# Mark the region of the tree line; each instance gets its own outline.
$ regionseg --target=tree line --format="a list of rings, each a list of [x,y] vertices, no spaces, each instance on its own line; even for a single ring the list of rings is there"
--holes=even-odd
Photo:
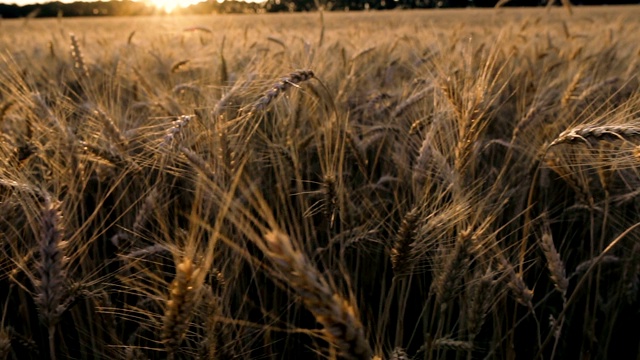
[[[70,3],[63,3],[58,1],[41,4],[33,4],[21,6],[14,4],[0,4],[0,17],[7,18],[59,17],[98,16],[136,16],[165,15],[165,11],[150,4],[128,0],[102,1],[97,2],[81,1]],[[206,1],[184,8],[176,8],[173,13],[190,14],[235,13],[255,13],[265,9],[265,4],[231,0],[226,0],[220,3],[215,1]]]
[[[267,0],[261,3],[227,0],[220,2],[210,0],[183,8],[179,8],[173,11],[180,14],[243,13],[277,12],[284,11],[313,11],[321,7],[325,10],[379,10],[401,8],[437,8],[460,7],[494,7],[497,0],[320,0]],[[114,1],[86,2],[81,1],[71,3],[53,2],[20,6],[15,4],[0,4],[0,17],[5,18],[57,17],[98,16],[124,16],[163,15],[164,11],[149,4],[127,0]],[[616,0],[612,1],[590,0],[572,0],[573,5],[630,4],[638,4],[640,0]],[[546,5],[547,1],[558,1],[556,0],[511,0],[504,6],[541,6]]]

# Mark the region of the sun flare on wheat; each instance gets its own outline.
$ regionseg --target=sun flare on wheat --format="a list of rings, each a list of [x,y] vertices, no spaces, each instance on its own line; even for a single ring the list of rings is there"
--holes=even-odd
[[[201,2],[201,0],[144,0],[148,3],[155,6],[160,9],[164,10],[165,12],[169,13],[173,12],[176,8],[180,7],[184,7],[196,4]]]

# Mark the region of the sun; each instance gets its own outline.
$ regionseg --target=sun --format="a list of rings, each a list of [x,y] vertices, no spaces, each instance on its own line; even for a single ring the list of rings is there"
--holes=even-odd
[[[147,0],[148,3],[153,5],[160,9],[164,10],[165,12],[170,13],[174,10],[179,6],[184,7],[204,1],[202,0]]]

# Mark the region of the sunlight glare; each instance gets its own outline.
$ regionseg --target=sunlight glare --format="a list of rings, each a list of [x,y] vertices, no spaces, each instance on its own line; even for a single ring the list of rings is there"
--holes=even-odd
[[[202,0],[146,0],[151,4],[159,8],[164,10],[165,12],[170,13],[174,10],[179,6],[184,7],[202,2]]]

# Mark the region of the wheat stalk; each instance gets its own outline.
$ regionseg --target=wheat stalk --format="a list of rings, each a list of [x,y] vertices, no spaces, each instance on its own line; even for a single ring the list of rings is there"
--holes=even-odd
[[[628,303],[632,304],[636,301],[639,288],[640,288],[640,243],[636,243],[633,247],[626,262],[623,273],[623,282],[625,289],[625,295],[627,298]]]
[[[330,343],[334,345],[345,359],[358,360],[370,360],[372,356],[372,351],[364,335],[364,329],[358,317],[357,309],[339,294],[333,292],[327,281],[309,261],[304,254],[294,248],[290,238],[285,234],[277,230],[266,233],[264,237],[266,248],[266,253],[275,266],[286,278],[291,287],[301,298],[307,309],[312,312],[318,322],[323,326]]]

